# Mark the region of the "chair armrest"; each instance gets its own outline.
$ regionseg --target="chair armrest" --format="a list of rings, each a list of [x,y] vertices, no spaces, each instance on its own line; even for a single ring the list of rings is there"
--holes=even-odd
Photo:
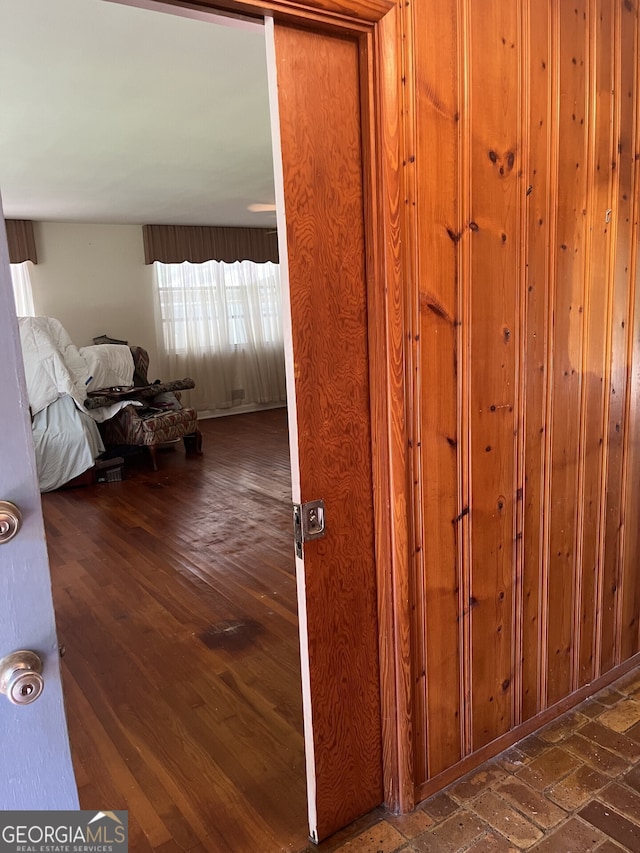
[[[193,389],[196,383],[190,378],[186,378],[181,380],[177,380],[151,385],[144,388],[133,388],[127,398],[132,400],[141,401],[149,400],[161,393],[172,391]],[[114,402],[114,398],[106,395],[88,397],[85,401],[85,405],[87,409],[92,409],[110,405]],[[121,394],[117,399],[122,399]]]

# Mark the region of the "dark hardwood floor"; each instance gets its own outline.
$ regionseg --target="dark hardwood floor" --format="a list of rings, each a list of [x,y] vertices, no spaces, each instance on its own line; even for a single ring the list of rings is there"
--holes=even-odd
[[[285,409],[202,421],[204,456],[185,456],[183,445],[159,454],[157,474],[145,454],[127,461],[124,481],[69,489],[42,495],[60,642],[67,649],[62,664],[72,750],[83,809],[129,809],[131,851],[214,851],[218,853],[300,850],[306,847],[306,806],[288,447]]]

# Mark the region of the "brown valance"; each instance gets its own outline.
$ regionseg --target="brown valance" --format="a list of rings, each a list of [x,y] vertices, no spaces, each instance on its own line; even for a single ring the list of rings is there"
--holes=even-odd
[[[37,265],[37,257],[34,233],[33,222],[29,220],[14,220],[8,219],[5,220],[8,244],[9,256],[10,263],[18,264],[27,261],[31,261]]]
[[[155,261],[166,263],[180,263],[187,261],[194,263],[203,263],[210,260],[232,263],[236,261],[249,260],[258,263],[271,262],[278,263],[278,251],[276,229],[228,227],[144,225],[143,235],[146,264],[151,264]]]

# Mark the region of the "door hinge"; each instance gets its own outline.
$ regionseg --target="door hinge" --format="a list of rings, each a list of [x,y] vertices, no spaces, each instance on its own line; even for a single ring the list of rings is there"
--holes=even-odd
[[[325,506],[323,500],[315,500],[300,504],[293,504],[294,536],[296,556],[302,559],[303,553],[303,543],[324,537],[326,532],[325,523]]]

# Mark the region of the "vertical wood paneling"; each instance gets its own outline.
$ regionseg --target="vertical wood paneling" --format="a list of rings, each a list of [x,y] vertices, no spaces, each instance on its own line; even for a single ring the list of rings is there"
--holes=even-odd
[[[420,398],[420,293],[418,263],[417,174],[417,145],[416,125],[419,115],[419,84],[413,72],[416,66],[414,51],[420,46],[414,37],[416,4],[404,16],[403,41],[407,39],[402,68],[404,129],[403,167],[405,219],[408,235],[405,245],[405,276],[408,293],[407,354],[410,393],[409,452],[414,473],[411,484],[413,507],[423,507],[423,478],[421,470],[422,443],[430,441],[423,432],[419,402]],[[430,548],[424,541],[422,530],[422,512],[416,511],[413,516],[413,524],[410,534],[410,552],[412,556],[410,578],[413,601],[411,629],[411,650],[413,765],[415,782],[428,778],[427,735],[428,721],[426,687],[426,639],[429,628],[426,617],[427,599],[425,592],[425,560]],[[431,129],[426,124],[425,133]]]
[[[601,608],[602,612],[599,644],[600,670],[606,673],[616,662],[616,629],[620,591],[620,576],[622,553],[622,488],[624,467],[625,421],[625,404],[627,396],[627,343],[631,331],[629,319],[629,267],[632,255],[631,236],[631,222],[633,207],[634,83],[636,68],[634,10],[621,0],[614,5],[616,46],[614,53],[615,74],[614,107],[615,156],[614,191],[612,203],[613,289],[611,296],[611,320],[607,382],[608,421],[607,426],[608,449],[605,496],[602,598]]]
[[[405,315],[401,231],[404,218],[402,191],[401,56],[393,49],[398,40],[403,19],[396,6],[380,23],[375,51],[382,72],[378,79],[377,102],[380,118],[387,131],[375,147],[379,147],[379,188],[384,200],[384,208],[378,211],[384,229],[376,253],[384,272],[377,278],[374,269],[370,275],[370,303],[380,300],[379,314],[386,317],[387,322],[373,325],[381,328],[386,325],[386,339],[371,342],[370,350],[379,349],[386,385],[380,390],[373,386],[374,369],[372,373],[372,406],[376,407],[376,396],[380,397],[386,408],[382,422],[390,425],[386,441],[390,479],[389,490],[390,536],[388,560],[383,547],[378,547],[378,605],[379,609],[383,743],[383,765],[386,807],[393,811],[407,811],[414,806],[413,761],[412,745],[406,733],[412,729],[411,710],[411,631],[409,581],[406,569],[409,559],[409,521],[406,474],[408,453],[406,416],[404,403],[406,394],[405,355],[407,349],[404,339]],[[384,464],[374,471],[374,481],[379,489],[384,489],[385,475]],[[375,104],[369,112],[370,133],[375,129]],[[386,289],[379,288],[377,284],[381,277],[386,281]],[[375,83],[372,73],[367,78]]]
[[[530,47],[528,55],[529,65],[524,70],[524,81],[529,90],[528,136],[529,167],[525,193],[529,210],[525,252],[525,281],[524,378],[524,427],[525,431],[522,608],[522,670],[521,685],[522,719],[527,720],[539,711],[538,693],[541,670],[540,640],[543,569],[543,522],[547,360],[547,325],[549,282],[549,257],[548,234],[550,215],[551,141],[551,18],[549,6],[533,1],[528,4]]]
[[[458,517],[459,612],[461,661],[462,743],[463,755],[472,754],[472,686],[471,615],[470,611],[471,593],[471,528],[470,521],[471,499],[470,464],[470,336],[471,332],[470,313],[471,268],[468,240],[458,240],[458,318],[459,326],[457,339],[458,351],[458,430],[459,442],[458,465],[458,489],[460,513]],[[471,62],[469,0],[458,0],[459,20],[458,65],[458,87],[460,111],[460,147],[458,159],[458,175],[460,199],[457,234],[462,238],[465,228],[472,221],[471,206],[471,160],[473,124],[470,106],[471,91],[469,66]]]
[[[601,569],[600,535],[601,531],[602,477],[604,441],[606,346],[609,326],[610,256],[612,173],[610,165],[614,156],[613,112],[614,60],[614,10],[610,0],[591,0],[590,16],[594,37],[591,43],[590,103],[593,114],[590,130],[588,189],[589,226],[588,231],[586,296],[584,307],[585,346],[582,373],[581,497],[582,503],[578,564],[582,572],[581,594],[576,597],[576,635],[578,639],[574,688],[592,681],[595,676],[597,611]]]
[[[640,498],[638,486],[640,482],[640,287],[637,266],[635,272],[634,324],[631,369],[630,373],[629,428],[626,470],[626,488],[624,511],[625,526],[624,539],[624,569],[622,581],[622,603],[619,629],[620,635],[620,648],[619,659],[623,661],[640,650],[639,626],[640,622],[640,573],[638,569],[638,555],[640,547],[640,528],[638,521],[640,514]]]
[[[509,729],[512,724],[512,623],[514,554],[515,470],[516,392],[518,247],[520,222],[518,194],[522,184],[520,167],[522,154],[518,123],[519,37],[516,4],[481,5],[471,2],[468,7],[470,24],[469,63],[470,110],[474,129],[470,165],[471,220],[466,226],[463,238],[469,250],[470,288],[468,295],[470,319],[469,340],[470,481],[471,487],[470,526],[470,585],[472,746],[475,751]]]
[[[615,107],[614,128],[615,156],[613,210],[613,283],[608,370],[606,387],[608,414],[607,432],[608,442],[607,472],[605,494],[604,553],[601,611],[601,627],[599,649],[601,671],[606,672],[616,663],[617,631],[619,613],[622,558],[622,489],[625,467],[625,416],[627,395],[628,355],[628,340],[631,332],[630,301],[630,267],[634,252],[632,244],[632,227],[634,180],[634,96],[637,61],[635,50],[635,4],[620,0],[615,5]]]
[[[459,449],[458,420],[458,271],[459,213],[458,178],[459,138],[458,62],[459,18],[454,2],[435,17],[426,2],[413,5],[416,46],[415,109],[420,131],[417,135],[416,172],[419,189],[417,197],[417,234],[420,250],[417,279],[419,291],[420,393],[431,402],[420,410],[420,471],[425,534],[420,577],[425,618],[422,648],[415,649],[416,715],[422,708],[427,720],[427,742],[418,740],[426,719],[416,725],[416,780],[431,777],[460,759],[462,752],[461,737],[459,607],[458,547],[459,543],[458,459]],[[453,49],[441,53],[438,45],[449,44]]]
[[[552,704],[570,692],[574,633],[574,598],[577,592],[576,552],[577,494],[579,473],[580,407],[583,336],[584,284],[586,231],[587,129],[586,125],[588,56],[586,42],[588,7],[586,0],[568,4],[560,1],[560,47],[558,67],[560,77],[558,182],[557,187],[556,281],[554,311],[552,380],[554,402],[552,423],[551,486],[551,504],[553,516],[549,539],[547,703]]]
[[[418,46],[414,33],[415,23],[414,19],[415,5],[401,16],[405,25],[401,27],[402,61],[403,136],[402,165],[404,197],[404,223],[406,231],[404,246],[404,272],[407,310],[407,325],[406,370],[408,378],[408,457],[411,461],[411,505],[417,508],[422,506],[422,479],[420,475],[422,448],[421,412],[418,403],[420,399],[420,294],[418,270],[418,239],[416,157],[417,145],[416,124],[418,117],[414,51]],[[410,570],[409,575],[412,608],[411,619],[411,693],[413,774],[416,781],[428,777],[426,687],[426,636],[427,632],[424,560],[426,550],[422,533],[422,513],[417,511],[413,514],[409,537]]]
[[[538,707],[543,710],[547,705],[549,626],[549,605],[550,551],[549,544],[552,525],[551,502],[554,398],[553,394],[554,336],[555,299],[557,280],[557,233],[558,211],[557,198],[560,140],[559,134],[560,76],[559,72],[560,54],[560,6],[556,1],[548,4],[551,17],[550,37],[550,110],[548,118],[550,135],[548,198],[550,204],[547,231],[549,268],[546,304],[546,334],[544,456],[544,473],[542,519],[542,558],[540,591],[541,595],[540,624],[538,655],[540,662],[538,693]]]
[[[415,24],[409,53],[418,89],[412,120],[418,142],[415,175],[415,252],[420,302],[419,357],[415,381],[421,460],[416,479],[422,569],[415,590],[415,727],[427,736],[421,747],[417,794],[433,791],[438,777],[450,781],[457,765],[468,770],[474,755],[521,723],[534,721],[640,649],[640,524],[640,289],[638,285],[639,145],[637,0],[538,0],[516,4],[503,0],[449,4],[420,0],[409,13]],[[463,703],[455,703],[461,682]]]
[[[631,369],[630,373],[629,432],[627,452],[626,490],[624,512],[625,525],[624,542],[624,570],[622,584],[622,603],[620,627],[620,659],[625,660],[640,649],[639,625],[640,621],[640,573],[638,569],[638,555],[640,547],[640,528],[638,521],[640,514],[640,496],[638,486],[640,482],[640,287],[637,264],[635,271],[634,322]],[[638,202],[636,198],[636,235],[638,220]]]
[[[526,180],[530,170],[529,114],[530,110],[530,88],[527,77],[530,60],[531,37],[530,32],[530,5],[528,0],[518,6],[518,49],[519,63],[517,87],[519,102],[518,117],[519,149],[521,153],[519,174],[518,201],[519,220],[517,270],[519,278],[517,290],[515,331],[516,359],[516,407],[515,447],[514,555],[515,565],[512,604],[512,727],[521,724],[523,717],[523,669],[524,567],[524,545],[523,538],[525,511],[524,502],[526,429],[526,360],[528,305],[527,297],[528,241],[530,207],[527,201],[528,184]]]
[[[631,145],[631,154],[633,162],[632,179],[630,236],[631,260],[629,266],[631,319],[631,332],[627,360],[629,371],[627,384],[628,394],[626,403],[627,457],[624,467],[623,508],[623,537],[624,551],[623,574],[621,583],[622,605],[620,609],[619,638],[619,659],[624,660],[636,652],[640,646],[639,628],[640,622],[640,578],[639,563],[640,541],[640,296],[640,266],[638,262],[639,219],[640,213],[639,185],[640,159],[640,111],[638,107],[639,89],[639,27],[637,7],[633,7],[635,18],[633,29],[634,39],[633,49],[635,72],[633,87],[627,93],[628,98],[634,105],[634,135]],[[619,150],[622,154],[625,148],[621,145]]]

